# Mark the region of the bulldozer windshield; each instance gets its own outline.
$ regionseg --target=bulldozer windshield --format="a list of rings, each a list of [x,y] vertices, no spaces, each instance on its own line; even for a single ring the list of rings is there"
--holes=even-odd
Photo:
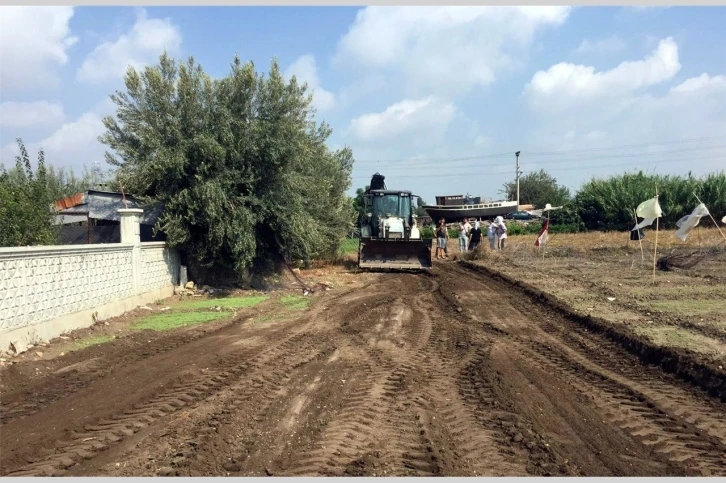
[[[386,195],[373,197],[373,214],[377,217],[385,217],[390,216],[399,217],[407,219],[411,216],[411,209],[410,198],[401,196],[397,194],[384,194]]]

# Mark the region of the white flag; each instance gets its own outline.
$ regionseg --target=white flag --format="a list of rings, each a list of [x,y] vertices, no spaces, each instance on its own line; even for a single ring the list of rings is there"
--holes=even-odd
[[[691,214],[682,218],[676,222],[676,226],[679,228],[675,234],[681,241],[685,241],[690,231],[699,224],[701,217],[709,215],[709,211],[703,203],[700,203],[692,212]]]
[[[655,220],[657,218],[661,217],[663,213],[659,204],[657,196],[642,203],[637,207],[636,212],[637,217],[644,218],[640,223],[636,224],[632,231],[638,230],[651,225]]]
[[[642,203],[637,207],[636,211],[636,215],[641,218],[645,218],[647,219],[651,218],[653,219],[661,217],[663,213],[659,204],[657,196]]]

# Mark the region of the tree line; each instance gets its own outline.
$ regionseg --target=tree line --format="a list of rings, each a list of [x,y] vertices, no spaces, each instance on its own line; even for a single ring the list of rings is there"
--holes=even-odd
[[[726,214],[726,173],[722,171],[710,173],[701,177],[693,176],[691,172],[684,176],[674,175],[645,174],[641,171],[631,172],[600,178],[592,178],[584,183],[574,195],[565,187],[558,184],[556,179],[543,170],[520,177],[520,204],[533,204],[540,209],[549,203],[553,206],[565,206],[562,210],[553,211],[551,222],[555,231],[580,231],[584,230],[617,231],[631,230],[635,223],[634,209],[644,201],[655,196],[657,191],[660,204],[664,214],[660,221],[661,227],[674,228],[678,220],[692,211],[698,202],[696,196],[705,203],[709,210],[720,217]],[[504,184],[504,191],[510,199],[516,199],[516,183],[512,181]],[[707,226],[712,224],[712,220],[704,218],[701,223]]]

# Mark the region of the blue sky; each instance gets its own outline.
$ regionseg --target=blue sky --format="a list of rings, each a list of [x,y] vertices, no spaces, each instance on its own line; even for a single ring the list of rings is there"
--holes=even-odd
[[[318,116],[333,126],[330,147],[352,146],[356,160],[353,189],[366,183],[376,170],[386,175],[389,187],[411,189],[431,202],[436,194],[473,194],[498,198],[502,184],[514,175],[514,151],[521,150],[521,170],[546,169],[573,190],[586,179],[635,168],[659,172],[701,174],[725,167],[726,141],[726,7],[655,8],[533,7],[171,7],[167,8],[65,7],[0,7],[0,163],[13,165],[16,137],[22,137],[32,153],[42,146],[49,163],[76,169],[103,160],[104,147],[95,138],[104,131],[100,119],[114,110],[107,96],[121,85],[126,64],[140,67],[154,62],[164,48],[177,57],[194,56],[212,76],[224,75],[235,53],[265,71],[275,56],[288,76],[295,74],[313,88]]]

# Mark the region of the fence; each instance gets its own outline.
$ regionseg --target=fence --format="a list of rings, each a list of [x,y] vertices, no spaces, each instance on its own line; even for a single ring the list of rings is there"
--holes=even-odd
[[[71,330],[92,325],[94,321],[118,315],[137,306],[171,295],[178,280],[180,264],[178,253],[163,242],[141,243],[139,224],[141,209],[118,210],[122,216],[120,231],[122,243],[12,248],[0,248],[0,351],[9,350],[10,344],[17,352],[38,340],[47,340]]]

